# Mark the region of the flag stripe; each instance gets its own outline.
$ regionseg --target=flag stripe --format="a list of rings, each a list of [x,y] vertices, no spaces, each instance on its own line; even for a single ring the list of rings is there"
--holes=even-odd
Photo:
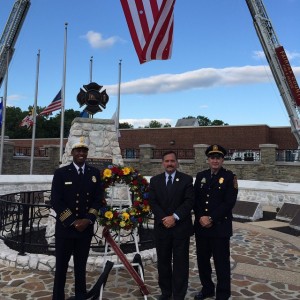
[[[39,115],[46,115],[52,113],[52,112],[60,109],[62,105],[62,103],[61,90],[60,90],[54,99]]]
[[[172,47],[169,48],[168,45],[172,46],[173,26],[173,12],[174,2],[168,1],[164,1],[163,6],[160,11],[160,15],[151,33],[151,38],[149,38],[149,43],[144,49],[144,56],[146,60],[155,59],[168,59],[171,53]]]
[[[121,0],[121,2],[125,16],[133,42],[136,52],[139,58],[141,64],[141,60],[140,58],[142,54],[142,45],[146,44],[144,39],[143,41],[144,36],[143,34],[139,34],[139,36],[137,30],[135,29],[141,27],[139,23],[138,11],[135,8],[135,3],[136,2],[132,1],[128,3],[127,0]]]
[[[173,20],[175,0],[121,0],[124,13],[135,49],[139,58],[140,63],[143,63],[152,59],[168,59],[171,57],[173,41]]]

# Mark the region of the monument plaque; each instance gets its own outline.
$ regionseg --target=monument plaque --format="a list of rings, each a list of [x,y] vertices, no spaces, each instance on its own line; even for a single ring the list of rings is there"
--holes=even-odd
[[[96,168],[100,170],[101,172],[110,165],[112,165],[112,159],[98,158],[87,158],[86,161],[87,164]]]
[[[295,216],[300,209],[300,205],[291,203],[284,203],[282,207],[280,209],[276,216],[276,219],[284,221],[286,221],[290,222]]]
[[[263,215],[261,207],[260,208],[259,203],[246,201],[236,201],[236,203],[232,211],[234,218],[246,219],[254,221],[255,220],[262,218]]]

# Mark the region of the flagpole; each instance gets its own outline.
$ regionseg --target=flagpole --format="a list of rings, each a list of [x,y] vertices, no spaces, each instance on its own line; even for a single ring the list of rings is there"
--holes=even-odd
[[[6,111],[7,94],[8,80],[8,71],[10,55],[10,50],[8,46],[6,68],[5,84],[4,87],[4,94],[2,100],[3,101],[2,106],[2,117],[1,136],[1,143],[0,148],[1,146],[0,153],[0,175],[2,175],[3,156],[4,144],[5,127]]]
[[[36,75],[36,80],[35,95],[34,104],[32,114],[33,112],[33,118],[32,137],[31,151],[30,170],[30,175],[32,175],[33,171],[34,152],[35,144],[36,123],[36,112],[37,106],[38,88],[39,71],[40,57],[40,50],[38,50],[37,58]]]
[[[119,78],[118,93],[118,97],[117,114],[117,118],[116,122],[117,122],[115,125],[117,129],[117,136],[119,139],[119,126],[120,110],[120,102],[121,86],[121,67],[122,61],[120,58],[119,65]]]
[[[90,61],[90,84],[92,81],[92,77],[93,63],[93,56],[91,56]]]
[[[67,43],[67,29],[68,23],[65,23],[65,28],[64,47],[64,52],[63,71],[62,88],[62,92],[61,111],[61,122],[60,141],[60,164],[62,163],[63,149],[64,129],[64,122],[65,102],[65,95],[66,75],[66,63]]]

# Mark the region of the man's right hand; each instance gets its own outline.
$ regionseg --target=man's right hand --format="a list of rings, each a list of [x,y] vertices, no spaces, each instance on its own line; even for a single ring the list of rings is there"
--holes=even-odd
[[[202,216],[201,218],[200,216],[199,222],[202,227],[209,228],[212,226],[212,222],[209,217],[210,216]]]

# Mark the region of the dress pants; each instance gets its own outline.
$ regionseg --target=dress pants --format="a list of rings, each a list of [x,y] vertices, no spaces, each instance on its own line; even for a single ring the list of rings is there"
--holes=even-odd
[[[65,296],[64,291],[69,260],[73,254],[74,261],[75,285],[75,300],[81,300],[85,299],[86,291],[86,265],[89,253],[91,240],[92,238],[90,235],[82,238],[66,238],[56,237],[56,267],[54,283],[53,292],[53,300],[64,300]]]
[[[199,274],[200,280],[203,287],[201,291],[205,294],[212,294],[215,290],[215,285],[212,280],[212,269],[210,260],[212,256],[213,257],[216,273],[217,280],[216,291],[216,299],[221,300],[226,300],[230,298],[231,292],[231,282],[230,259],[230,246],[229,244],[230,238],[207,237],[203,237],[196,235],[196,240],[197,258]]]
[[[169,236],[161,238],[157,238],[156,242],[158,274],[159,277],[158,282],[163,296],[171,296],[173,293],[173,300],[184,300],[187,290],[188,286],[189,268],[189,248],[190,238],[189,236],[182,239],[175,238],[170,234]]]

